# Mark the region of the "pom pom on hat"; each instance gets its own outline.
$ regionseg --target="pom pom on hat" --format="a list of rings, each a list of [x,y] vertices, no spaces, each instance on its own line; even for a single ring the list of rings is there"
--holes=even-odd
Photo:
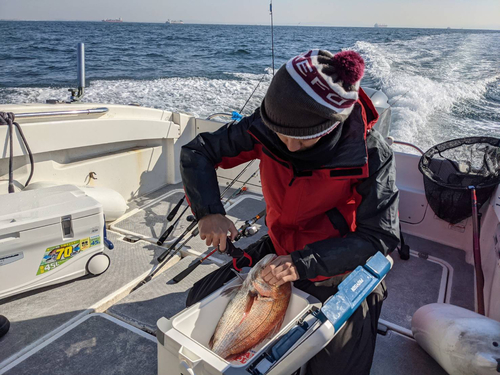
[[[352,85],[359,81],[363,77],[365,65],[363,58],[357,52],[353,51],[343,51],[334,55],[332,59],[332,65],[336,68],[338,76],[342,81]]]

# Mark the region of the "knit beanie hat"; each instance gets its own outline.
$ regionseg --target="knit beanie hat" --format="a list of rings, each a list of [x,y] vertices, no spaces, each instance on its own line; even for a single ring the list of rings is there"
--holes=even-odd
[[[269,87],[261,106],[261,116],[264,122],[271,130],[293,138],[304,139],[310,139],[322,136],[330,132],[347,119],[358,99],[358,93],[360,82],[364,72],[364,61],[360,55],[353,51],[344,51],[334,55],[328,51],[322,50],[310,50],[291,59],[277,71]]]

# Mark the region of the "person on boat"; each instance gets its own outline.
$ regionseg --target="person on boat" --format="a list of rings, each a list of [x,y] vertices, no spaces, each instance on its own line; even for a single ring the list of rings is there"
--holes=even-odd
[[[200,236],[208,245],[219,246],[224,252],[228,233],[233,240],[237,234],[237,229],[231,220],[227,218],[221,201],[215,168],[231,168],[253,159],[259,159],[263,195],[266,203],[268,234],[246,249],[255,263],[269,252],[279,255],[263,272],[265,280],[276,285],[293,280],[296,287],[314,296],[323,302],[336,293],[338,284],[353,270],[379,251],[386,255],[395,249],[399,242],[398,191],[395,182],[395,164],[393,152],[380,134],[372,128],[379,116],[369,98],[359,86],[364,72],[364,62],[361,56],[352,50],[335,54],[322,50],[312,50],[291,59],[277,71],[261,105],[253,114],[230,126],[224,126],[212,133],[202,133],[181,149],[181,172],[186,194],[193,212],[199,223]],[[327,346],[308,363],[308,374],[369,374],[374,353],[378,321],[383,301],[387,295],[385,283],[381,283],[353,314],[344,327]],[[231,262],[196,283],[190,291],[186,302],[188,306],[200,300],[234,277]],[[247,259],[241,258],[237,267],[248,266]]]

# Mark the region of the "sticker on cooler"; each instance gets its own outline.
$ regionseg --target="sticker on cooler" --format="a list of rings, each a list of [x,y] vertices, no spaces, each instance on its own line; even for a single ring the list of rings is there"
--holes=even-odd
[[[243,365],[247,363],[256,353],[256,351],[252,350],[250,350],[244,354],[240,355],[239,356],[235,358],[230,360],[230,363],[236,365]]]
[[[77,255],[81,252],[89,248],[101,244],[101,237],[99,236],[88,237],[84,239],[78,240],[47,248],[39,267],[36,275],[40,275],[48,272],[56,268]]]

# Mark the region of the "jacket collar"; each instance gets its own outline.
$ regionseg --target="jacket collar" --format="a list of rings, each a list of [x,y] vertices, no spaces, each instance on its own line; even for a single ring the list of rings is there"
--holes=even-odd
[[[326,153],[321,153],[321,159],[316,163],[299,163],[292,160],[280,150],[276,143],[281,142],[274,132],[269,129],[263,122],[259,113],[256,113],[256,119],[250,126],[249,131],[269,152],[282,161],[286,162],[296,170],[301,171],[323,169],[335,169],[364,167],[367,163],[368,158],[366,144],[366,114],[361,102],[358,101],[349,117],[342,125],[342,132],[334,148]]]

